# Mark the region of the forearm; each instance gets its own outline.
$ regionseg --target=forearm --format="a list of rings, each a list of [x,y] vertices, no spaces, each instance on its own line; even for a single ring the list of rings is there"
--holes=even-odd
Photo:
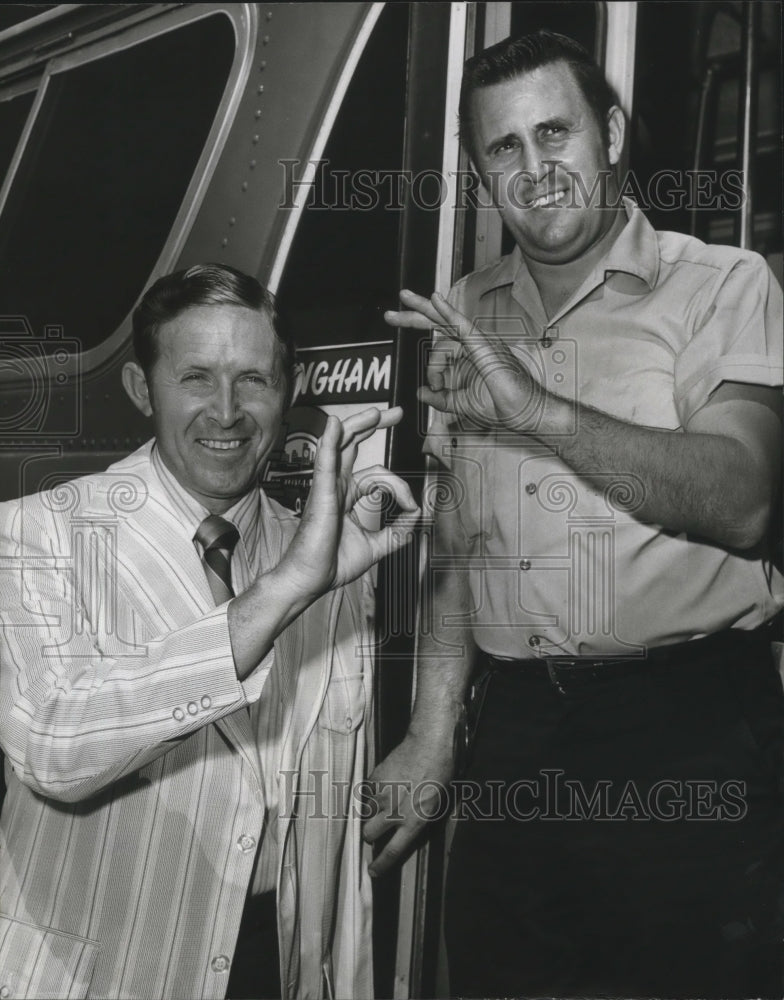
[[[438,570],[433,561],[428,569],[433,585],[430,620],[422,623],[418,649],[415,698],[410,727],[411,734],[420,737],[436,736],[441,740],[451,740],[455,724],[459,719],[465,694],[475,661],[476,648],[468,618],[471,604],[467,569],[452,564],[451,557],[461,548],[460,531],[453,514],[436,516],[435,549],[445,554],[437,558]]]
[[[764,532],[772,500],[769,480],[751,450],[736,438],[716,433],[678,432],[645,427],[625,422],[595,409],[549,395],[534,435],[555,448],[564,462],[607,494],[611,503],[614,497],[640,521],[657,524],[669,531],[699,536],[731,548],[746,548],[756,543]]]
[[[315,596],[297,586],[283,568],[278,567],[258,577],[247,590],[230,602],[228,608],[228,628],[237,677],[242,682],[255,670],[272,648],[275,638],[313,602]]]

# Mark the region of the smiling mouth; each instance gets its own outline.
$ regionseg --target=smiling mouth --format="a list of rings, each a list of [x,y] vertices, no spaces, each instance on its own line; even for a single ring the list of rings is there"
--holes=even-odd
[[[233,451],[239,449],[248,439],[231,439],[227,440],[217,439],[197,439],[200,445],[210,450],[219,451]]]
[[[567,192],[563,190],[556,191],[547,193],[540,196],[525,204],[525,208],[532,208],[551,207],[555,205],[560,204]]]

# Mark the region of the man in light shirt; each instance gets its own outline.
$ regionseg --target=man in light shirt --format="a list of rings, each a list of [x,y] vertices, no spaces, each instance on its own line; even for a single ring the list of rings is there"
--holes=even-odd
[[[368,883],[356,813],[347,793],[364,775],[372,687],[368,662],[366,570],[405,542],[406,530],[365,530],[351,512],[361,496],[384,486],[408,515],[417,510],[406,484],[380,467],[353,474],[359,442],[398,421],[400,410],[369,410],[342,421],[330,416],[315,461],[312,491],[300,521],[258,489],[259,474],[280,433],[291,377],[292,347],[277,331],[273,301],[256,280],[223,265],[202,265],[162,278],[146,293],[133,318],[136,360],[124,366],[124,385],[133,403],[154,422],[155,439],[106,471],[0,507],[2,625],[0,727],[8,788],[0,825],[0,987],[11,996],[148,998],[371,995],[372,985]],[[298,802],[325,770],[335,790],[313,820]]]
[[[433,789],[455,775],[453,736],[464,732],[464,695],[470,690],[469,723],[478,718],[447,875],[445,923],[451,990],[454,996],[781,996],[783,817],[781,790],[783,690],[771,656],[772,620],[784,603],[783,579],[771,562],[768,535],[781,473],[782,294],[762,257],[652,228],[634,204],[620,197],[613,169],[622,156],[625,120],[599,68],[581,47],[565,37],[544,32],[500,44],[466,63],[460,129],[473,163],[516,243],[513,253],[457,282],[447,299],[401,292],[402,311],[387,314],[392,325],[440,329],[420,398],[437,410],[425,446],[438,462],[441,505],[435,516],[431,571],[433,612],[421,639],[416,702],[408,734],[377,770],[379,813],[365,828],[369,841],[395,830],[372,868],[380,874],[411,847],[433,808]],[[395,817],[388,804],[402,783],[411,793]]]

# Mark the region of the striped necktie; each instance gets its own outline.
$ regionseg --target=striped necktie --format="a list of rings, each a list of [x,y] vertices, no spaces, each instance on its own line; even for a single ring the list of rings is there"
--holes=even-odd
[[[235,596],[231,583],[231,555],[239,536],[237,529],[232,523],[217,515],[210,515],[201,522],[195,536],[203,548],[202,561],[207,579],[216,604],[220,605]]]

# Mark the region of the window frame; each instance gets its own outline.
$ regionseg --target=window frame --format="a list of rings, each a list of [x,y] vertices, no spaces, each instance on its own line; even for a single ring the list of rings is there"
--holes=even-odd
[[[170,270],[182,251],[203,203],[211,180],[222,155],[251,71],[258,32],[258,14],[254,3],[204,3],[199,5],[156,11],[129,23],[123,21],[74,37],[66,50],[57,52],[38,65],[27,60],[28,72],[20,81],[15,74],[5,83],[0,75],[0,98],[38,89],[10,163],[8,173],[0,189],[0,226],[9,195],[53,77],[136,46],[216,14],[227,16],[234,32],[235,46],[231,67],[212,123],[170,230],[151,268],[145,287],[154,279]],[[56,371],[70,378],[87,374],[101,367],[126,344],[130,330],[130,316],[128,312],[102,343],[69,358],[68,363],[55,365],[48,356],[45,360],[47,378],[52,378]],[[12,373],[0,371],[0,383],[16,381]]]

